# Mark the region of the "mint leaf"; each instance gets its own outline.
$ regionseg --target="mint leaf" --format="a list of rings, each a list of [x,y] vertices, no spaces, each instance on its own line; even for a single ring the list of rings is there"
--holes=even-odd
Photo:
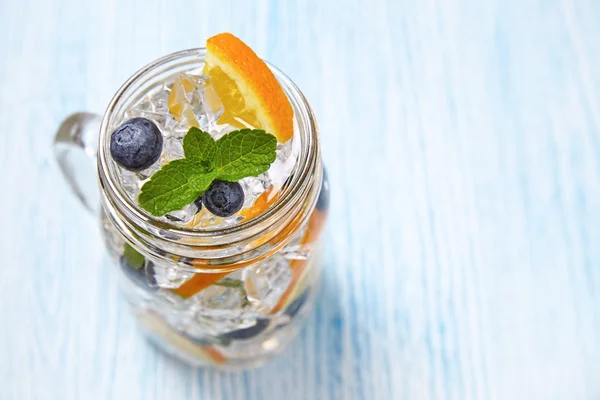
[[[145,259],[143,255],[142,255],[127,243],[125,243],[123,252],[123,256],[127,262],[128,265],[135,269],[140,269],[143,267]]]
[[[238,131],[234,131],[220,138],[216,143],[216,147],[215,166],[218,171],[217,175],[217,179],[234,182],[249,176],[257,176],[267,171],[276,157],[276,153],[277,139],[272,135],[267,133],[263,130],[257,130],[243,129]]]
[[[205,161],[210,161],[214,159],[216,148],[216,142],[209,133],[203,131],[196,127],[191,127],[183,139],[183,146],[184,154],[187,159],[193,159]]]
[[[171,211],[180,209],[192,202],[205,191],[216,177],[216,170],[212,166],[210,162],[200,162],[196,160],[180,159],[171,162],[165,165],[152,176],[150,180],[143,185],[138,200],[140,206],[155,216],[161,216]]]
[[[197,161],[194,163],[197,172],[194,176],[190,178],[189,182],[192,188],[200,192],[204,192],[210,185],[215,178],[216,178],[217,172],[213,167],[212,162],[202,161]],[[197,194],[200,195],[201,193]]]
[[[242,129],[225,135],[215,142],[210,134],[192,126],[183,140],[184,159],[175,160],[164,166],[153,175],[150,180],[143,185],[138,200],[139,205],[154,216],[161,216],[171,211],[178,210],[195,200],[207,190],[215,179],[234,182],[249,176],[257,176],[267,171],[276,158],[277,139],[263,130]]]

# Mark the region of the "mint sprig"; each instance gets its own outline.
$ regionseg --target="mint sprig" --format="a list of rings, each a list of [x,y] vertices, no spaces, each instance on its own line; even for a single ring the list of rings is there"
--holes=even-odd
[[[127,243],[124,244],[123,256],[127,262],[127,264],[133,268],[138,270],[142,268],[145,261],[144,255],[142,255]]]
[[[141,207],[155,216],[161,216],[171,211],[178,210],[191,203],[206,191],[215,179],[234,182],[246,177],[257,176],[267,171],[275,159],[277,142],[276,137],[261,130],[254,130],[246,129],[230,132],[216,141],[209,134],[193,126],[183,138],[183,147],[185,158],[172,161],[153,174],[151,178],[142,186],[138,201]]]

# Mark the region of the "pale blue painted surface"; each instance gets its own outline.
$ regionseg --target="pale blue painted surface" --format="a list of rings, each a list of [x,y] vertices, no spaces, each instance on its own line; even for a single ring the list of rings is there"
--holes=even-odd
[[[0,399],[419,399],[600,399],[600,3],[596,0],[548,0],[300,1],[68,0],[0,0],[0,172],[2,223],[0,283]],[[94,223],[69,193],[52,159],[51,140],[61,118],[76,110],[102,111],[119,85],[140,66],[173,50],[201,46],[208,35],[226,30],[235,32],[294,79],[312,103],[319,120],[333,191],[324,293],[305,330],[284,355],[262,369],[236,374],[190,369],[162,356],[140,340],[117,292],[111,272],[101,268],[101,243]]]

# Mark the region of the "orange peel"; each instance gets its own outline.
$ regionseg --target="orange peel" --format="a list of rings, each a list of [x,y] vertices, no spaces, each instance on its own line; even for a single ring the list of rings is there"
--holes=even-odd
[[[274,135],[280,143],[284,143],[293,136],[293,109],[281,86],[265,62],[258,57],[254,51],[238,38],[229,33],[222,33],[207,39],[207,51],[203,73],[212,77],[213,85],[225,108],[225,113],[219,118],[219,123],[226,123],[239,127],[262,129]]]

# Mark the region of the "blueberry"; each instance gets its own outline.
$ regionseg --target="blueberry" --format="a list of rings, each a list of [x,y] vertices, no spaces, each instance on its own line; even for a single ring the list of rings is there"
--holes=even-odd
[[[156,284],[154,269],[154,264],[150,261],[145,259],[144,256],[127,243],[124,246],[122,255],[120,259],[120,265],[124,272],[130,279],[146,289],[152,289]]]
[[[153,262],[149,261],[146,264],[145,269],[145,273],[146,281],[149,286],[153,288],[156,288],[157,284],[155,274],[154,266]]]
[[[323,172],[323,177],[322,184],[319,196],[317,201],[316,208],[321,211],[325,211],[328,210],[329,206],[330,190],[328,178],[326,169],[324,167]]]
[[[202,196],[199,196],[194,202],[195,206],[196,205],[198,209],[197,213],[198,212],[202,210]]]
[[[261,318],[257,319],[255,325],[250,327],[236,330],[228,332],[222,335],[222,337],[237,340],[241,340],[253,338],[261,333],[268,327],[269,323],[268,319]]]
[[[287,315],[291,318],[293,318],[298,312],[306,302],[307,299],[309,294],[309,289],[307,289],[291,303],[287,307],[284,312]]]
[[[166,214],[165,217],[169,220],[173,222],[182,222],[182,220],[181,219],[170,214]]]
[[[139,286],[147,290],[155,290],[156,284],[154,269],[154,264],[150,261],[145,261],[140,265],[132,265],[130,261],[126,256],[121,256],[120,261],[121,267],[127,276]]]
[[[244,193],[240,184],[236,182],[228,182],[215,180],[202,197],[202,201],[208,210],[213,214],[220,217],[227,217],[233,215],[241,209],[244,201]]]
[[[150,120],[143,118],[133,118],[120,125],[111,135],[110,151],[113,158],[117,164],[130,171],[140,171],[149,167],[157,161],[162,153],[163,143],[163,137],[158,127]]]

